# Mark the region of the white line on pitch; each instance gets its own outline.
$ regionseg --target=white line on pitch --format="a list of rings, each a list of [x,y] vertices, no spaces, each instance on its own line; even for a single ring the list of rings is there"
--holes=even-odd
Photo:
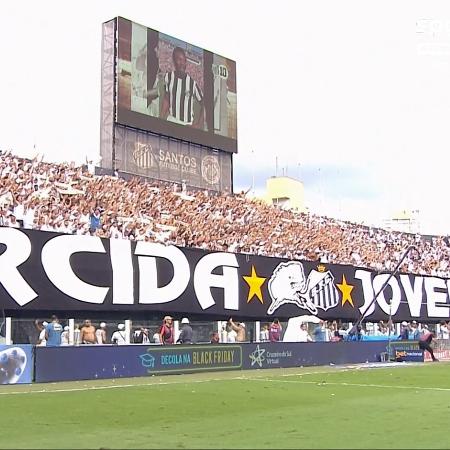
[[[91,386],[87,386],[72,388],[28,390],[0,392],[0,395],[11,395],[49,393],[80,392],[94,390],[103,390],[124,388],[141,387],[169,385],[177,385],[212,382],[216,381],[239,380],[275,381],[292,382],[287,380],[276,380],[264,378],[264,375],[260,373],[248,373],[240,376],[229,378],[212,378],[200,380],[170,381],[161,381],[140,383],[126,384]],[[279,376],[284,377],[307,376],[328,374],[355,371],[363,369],[368,369],[371,367],[364,367],[364,363],[360,365],[342,366],[332,366],[332,370],[328,370],[305,372],[301,372],[281,374]],[[315,382],[310,382],[302,381],[305,383],[318,384]],[[57,383],[51,383],[52,386],[59,384]],[[303,382],[301,381],[291,381],[294,382]]]
[[[76,392],[95,390],[103,390],[125,388],[154,386],[175,385],[184,385],[219,381],[254,380],[264,375],[256,374],[254,376],[250,375],[245,376],[245,375],[229,378],[214,378],[198,380],[172,381],[162,381],[127,384],[106,385],[94,386],[87,386],[72,388],[65,388],[57,389],[59,388],[13,391],[0,392],[0,395],[9,395],[32,394],[53,393]],[[282,374],[281,376],[319,375],[331,372],[318,371],[313,372],[307,372],[291,374]],[[352,369],[342,369],[340,372]],[[53,386],[58,383],[52,383]]]
[[[94,386],[88,386],[86,385],[82,387],[54,389],[43,389],[0,392],[0,395],[13,395],[28,394],[68,392],[76,392],[94,390],[102,390],[124,388],[153,386],[170,385],[174,385],[220,381],[237,380],[252,380],[265,375],[258,373],[249,374],[228,378],[211,378],[199,380],[171,381],[161,381],[127,384],[106,385]],[[279,376],[291,376],[314,375],[319,375],[325,373],[330,373],[330,371],[315,371],[313,372],[304,372],[289,374],[282,374]],[[353,369],[343,368],[335,368],[341,372]],[[59,383],[51,383],[50,385],[54,386]],[[89,382],[93,380],[85,380]]]
[[[326,386],[328,385],[332,386],[365,387],[381,388],[402,389],[420,390],[443,391],[450,391],[450,388],[432,387],[407,386],[397,385],[366,384],[360,383],[356,383],[319,381],[292,380],[285,380],[266,378],[260,378],[250,379],[249,377],[248,381],[259,381],[266,382],[285,383],[308,384],[312,384],[320,386]]]
[[[291,377],[330,374],[337,374],[345,372],[359,371],[363,370],[380,369],[408,368],[420,366],[423,366],[423,363],[401,363],[391,362],[393,363],[381,364],[374,364],[368,365],[364,363],[349,365],[341,366],[343,365],[329,366],[332,370],[327,370],[308,372],[299,372],[289,373],[277,375],[277,376],[282,377]],[[244,377],[244,379],[260,379],[264,377],[263,375],[253,377],[249,373],[249,377]],[[328,366],[323,366],[327,368]]]
[[[179,381],[159,382],[146,383],[124,384],[111,385],[91,386],[87,386],[76,388],[50,389],[46,390],[47,389],[34,390],[12,391],[0,392],[0,395],[8,395],[31,394],[53,393],[74,392],[96,390],[103,390],[124,388],[139,387],[170,385],[184,385],[196,383],[201,383],[217,381],[238,380],[246,379],[243,377],[234,377],[232,378],[216,378],[200,380]]]

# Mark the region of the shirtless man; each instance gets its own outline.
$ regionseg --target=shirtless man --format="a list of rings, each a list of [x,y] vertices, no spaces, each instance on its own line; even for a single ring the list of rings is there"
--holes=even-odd
[[[95,344],[96,342],[95,327],[92,325],[90,320],[85,320],[85,321],[80,331],[80,340],[82,344]]]
[[[245,324],[242,322],[234,322],[232,318],[229,318],[229,323],[231,327],[237,334],[236,338],[236,342],[245,342],[246,340],[246,333]]]

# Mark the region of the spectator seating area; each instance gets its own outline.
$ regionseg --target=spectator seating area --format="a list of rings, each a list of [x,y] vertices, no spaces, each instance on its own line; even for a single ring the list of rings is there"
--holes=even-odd
[[[131,239],[219,251],[237,252],[294,259],[320,260],[325,263],[347,264],[379,270],[392,270],[408,245],[415,244],[420,252],[411,252],[400,270],[404,272],[450,277],[448,238],[443,236],[429,237],[388,231],[359,224],[311,214],[297,213],[268,205],[260,200],[246,198],[245,194],[214,193],[206,191],[189,191],[176,184],[134,178],[128,181],[114,176],[94,176],[92,167],[50,163],[36,157],[32,160],[21,158],[8,151],[0,151],[0,225],[67,233],[96,235],[101,237]]]

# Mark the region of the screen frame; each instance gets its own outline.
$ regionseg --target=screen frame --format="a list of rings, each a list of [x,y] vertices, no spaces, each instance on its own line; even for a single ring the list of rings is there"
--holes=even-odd
[[[172,138],[232,153],[237,153],[238,149],[237,142],[237,131],[236,134],[236,139],[231,138],[215,133],[212,125],[214,122],[213,111],[209,108],[205,108],[206,113],[205,118],[208,125],[208,131],[198,129],[166,121],[166,120],[140,113],[124,107],[119,103],[119,59],[120,51],[119,46],[121,45],[120,24],[126,22],[128,25],[134,23],[159,34],[160,32],[122,17],[117,17],[117,36],[116,34],[117,49],[115,55],[115,72],[116,82],[115,97],[114,101],[115,105],[115,123],[138,130],[142,130]],[[205,97],[208,96],[213,100],[213,77],[208,75],[207,67],[212,64],[215,54],[202,48],[205,63],[204,74],[204,83]],[[235,65],[235,61],[226,58]]]

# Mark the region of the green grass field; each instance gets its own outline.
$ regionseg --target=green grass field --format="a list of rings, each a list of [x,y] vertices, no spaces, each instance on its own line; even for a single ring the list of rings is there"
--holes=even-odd
[[[28,386],[0,386],[1,448],[250,448],[450,448],[450,365],[445,363],[392,367],[373,369],[354,367],[341,368],[335,367],[282,369],[245,372],[229,372],[84,382],[43,384]]]

